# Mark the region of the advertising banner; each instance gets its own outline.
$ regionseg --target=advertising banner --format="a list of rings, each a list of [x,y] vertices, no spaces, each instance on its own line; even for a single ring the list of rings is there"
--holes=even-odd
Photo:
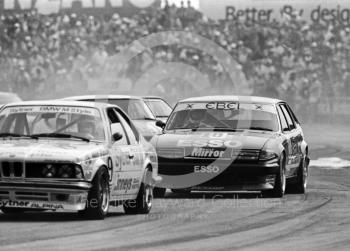
[[[322,23],[337,22],[346,25],[350,24],[350,0],[333,0],[329,1],[321,0],[242,0],[221,0],[215,1],[215,7],[213,7],[213,0],[199,0],[199,9],[204,15],[217,20],[231,20],[260,22],[265,21],[271,22],[275,20],[278,21],[284,18],[296,17],[311,22],[324,22]]]

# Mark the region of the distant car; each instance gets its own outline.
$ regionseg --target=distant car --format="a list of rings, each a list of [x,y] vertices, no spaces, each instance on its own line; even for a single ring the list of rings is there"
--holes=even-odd
[[[260,97],[230,96],[209,96],[186,99],[178,102],[167,122],[162,135],[154,137],[151,142],[156,148],[159,164],[159,171],[162,181],[154,191],[154,195],[159,197],[164,196],[165,188],[173,188],[173,192],[208,191],[235,191],[239,190],[252,191],[261,191],[264,196],[283,197],[287,184],[298,193],[305,193],[307,181],[309,160],[308,149],[300,123],[287,103],[281,100]]]
[[[20,213],[30,210],[77,210],[81,215],[95,219],[103,219],[107,214],[110,204],[117,205],[123,205],[126,213],[147,213],[151,210],[153,184],[159,180],[157,173],[157,159],[154,147],[141,136],[126,114],[118,107],[114,105],[86,102],[64,101],[33,101],[6,105],[0,113],[3,117],[0,128],[0,209],[5,213]]]
[[[153,113],[156,117],[158,119],[164,122],[164,124],[171,113],[172,112],[172,108],[165,100],[160,97],[154,96],[144,96],[143,98],[145,102],[149,107]]]
[[[7,92],[0,92],[0,109],[2,105],[15,102],[19,102],[22,101],[19,96],[15,93]]]
[[[125,114],[126,112],[130,118],[134,123],[137,128],[145,138],[148,142],[154,135],[161,133],[161,129],[156,125],[157,119],[141,97],[122,95],[86,95],[84,96],[76,96],[72,97],[64,98],[64,100],[71,100],[84,101],[99,102],[108,103],[117,105],[124,110]]]

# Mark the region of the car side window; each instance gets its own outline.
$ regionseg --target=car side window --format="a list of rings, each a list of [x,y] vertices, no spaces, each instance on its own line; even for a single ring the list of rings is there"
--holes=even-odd
[[[289,131],[289,127],[285,117],[279,105],[278,107],[277,105],[277,109],[281,124],[281,127],[282,131]]]
[[[285,105],[289,112],[294,122],[295,123],[300,124],[300,123],[295,114],[289,105],[285,104]]]
[[[107,111],[107,115],[109,119],[111,128],[111,131],[112,135],[118,132],[119,133],[122,135],[122,138],[115,143],[118,145],[128,145],[127,137],[124,129],[117,115],[113,109],[108,109]]]
[[[284,114],[288,124],[290,130],[292,130],[296,128],[296,127],[290,114],[288,110],[284,104],[280,105],[280,106]]]
[[[127,134],[131,145],[136,145],[138,142],[136,137],[132,129],[129,124],[124,118],[117,110],[116,112],[121,122],[124,127],[125,130]]]

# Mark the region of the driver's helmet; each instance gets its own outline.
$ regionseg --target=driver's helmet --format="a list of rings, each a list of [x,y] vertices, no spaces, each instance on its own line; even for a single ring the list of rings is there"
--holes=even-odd
[[[204,119],[206,112],[206,110],[202,109],[194,109],[196,110],[191,110],[189,116],[190,116],[190,120],[194,122],[200,122]]]
[[[91,116],[87,116],[83,115],[82,116],[78,122],[78,130],[80,133],[84,133],[94,135],[96,131],[95,120]]]

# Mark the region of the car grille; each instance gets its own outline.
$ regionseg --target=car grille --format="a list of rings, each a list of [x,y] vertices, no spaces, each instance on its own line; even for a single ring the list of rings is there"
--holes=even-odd
[[[70,174],[67,178],[82,178],[82,169],[74,164],[68,163],[57,163],[35,162],[31,162],[9,161],[0,161],[0,177],[3,178],[58,178],[62,178],[60,172],[62,168],[70,168],[71,170]],[[44,175],[46,170],[44,170],[46,166],[50,166],[51,170],[55,170],[50,177]]]
[[[0,177],[11,178],[24,178],[24,164],[23,162],[13,161],[14,162],[7,161],[4,161],[0,162]]]

